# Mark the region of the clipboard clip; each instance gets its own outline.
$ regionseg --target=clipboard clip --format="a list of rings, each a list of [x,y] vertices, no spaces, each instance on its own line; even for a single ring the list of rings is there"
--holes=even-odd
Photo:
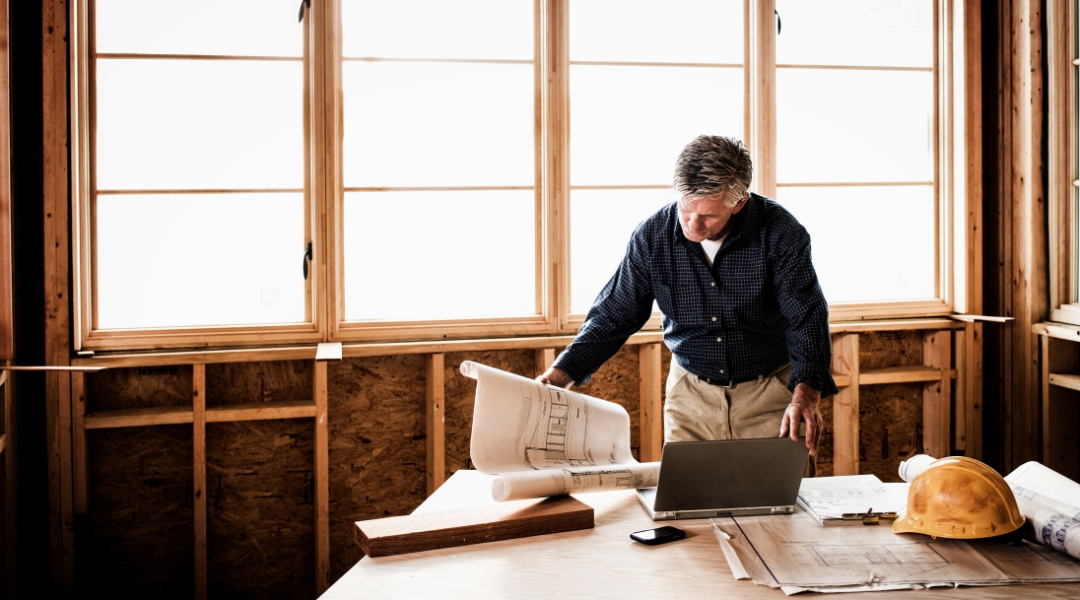
[[[881,520],[892,521],[897,518],[897,512],[873,512],[871,507],[864,513],[842,513],[842,519],[846,521],[862,521],[862,525],[878,525]]]

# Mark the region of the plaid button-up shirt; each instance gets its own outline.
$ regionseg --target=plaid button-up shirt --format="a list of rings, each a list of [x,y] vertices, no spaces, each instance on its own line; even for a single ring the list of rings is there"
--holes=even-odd
[[[826,397],[838,392],[831,375],[831,341],[828,322],[828,308],[811,261],[810,236],[790,213],[770,199],[753,193],[745,208],[734,216],[734,227],[724,240],[710,268],[701,244],[687,240],[680,226],[676,202],[666,206],[636,227],[618,270],[598,295],[575,339],[554,362],[580,385],[588,382],[592,374],[619,350],[630,335],[640,329],[651,316],[654,298],[661,311],[665,342],[680,365],[690,373],[717,382],[739,382],[767,374],[789,362],[792,366],[788,387],[793,390],[798,383],[806,383]]]

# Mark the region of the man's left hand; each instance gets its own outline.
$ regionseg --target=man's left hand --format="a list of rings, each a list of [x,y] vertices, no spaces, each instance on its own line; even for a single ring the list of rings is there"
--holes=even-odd
[[[820,397],[820,392],[803,383],[799,383],[796,387],[792,401],[788,406],[783,416],[779,437],[789,436],[794,442],[799,440],[799,423],[806,423],[806,444],[810,455],[816,455],[821,432],[823,427],[823,420],[819,409]]]

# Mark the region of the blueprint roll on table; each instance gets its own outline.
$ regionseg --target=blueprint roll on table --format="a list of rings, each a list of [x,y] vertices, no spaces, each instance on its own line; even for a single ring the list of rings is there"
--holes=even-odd
[[[1015,495],[1021,512],[1026,518],[1026,534],[1039,542],[1080,560],[1080,485],[1040,463],[1032,461],[1020,466],[1005,478]]]

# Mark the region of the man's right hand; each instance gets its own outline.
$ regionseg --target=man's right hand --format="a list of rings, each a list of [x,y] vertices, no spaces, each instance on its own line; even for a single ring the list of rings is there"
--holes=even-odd
[[[564,370],[554,367],[552,367],[536,378],[538,382],[562,388],[568,388],[573,384],[573,380]]]

